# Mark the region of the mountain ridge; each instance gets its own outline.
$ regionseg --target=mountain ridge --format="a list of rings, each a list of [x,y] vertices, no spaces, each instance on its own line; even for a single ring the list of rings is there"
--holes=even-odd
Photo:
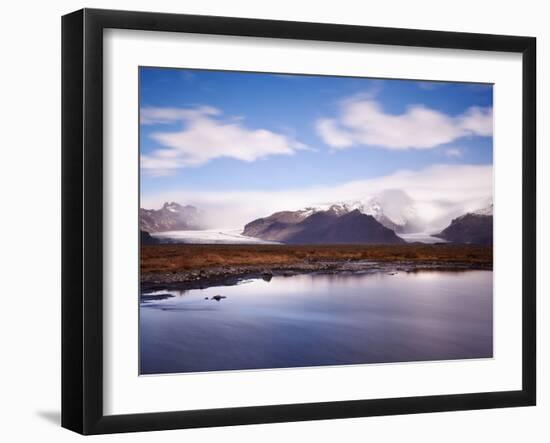
[[[150,233],[177,230],[198,230],[204,228],[203,215],[196,207],[189,205],[183,206],[175,202],[165,202],[161,208],[157,210],[140,208],[139,213],[139,222],[140,230]]]
[[[457,243],[487,245],[493,244],[493,203],[488,206],[475,211],[468,212],[452,220],[449,226],[433,236],[441,238],[451,242]]]
[[[254,220],[245,226],[242,234],[250,237],[254,237],[269,241],[276,241],[289,244],[346,244],[350,243],[371,244],[402,244],[406,242],[396,235],[395,232],[379,223],[373,216],[361,213],[357,208],[351,211],[342,211],[338,205],[333,205],[327,210],[319,210],[283,211],[277,212],[267,217]]]

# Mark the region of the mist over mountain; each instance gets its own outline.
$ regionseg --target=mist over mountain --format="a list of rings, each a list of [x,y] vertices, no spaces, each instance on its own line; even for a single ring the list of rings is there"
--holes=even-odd
[[[364,215],[369,216],[384,227],[396,233],[403,233],[420,232],[423,228],[423,221],[418,215],[414,202],[404,191],[396,190],[388,190],[364,201],[359,200],[307,207],[296,211],[279,211],[266,218],[260,218],[245,226],[245,235],[267,239],[271,241],[284,241],[291,229],[301,229],[295,225],[314,215],[313,220],[334,216],[340,216],[354,212]]]
[[[204,216],[202,212],[195,207],[190,205],[183,206],[175,202],[165,202],[161,208],[157,210],[140,208],[139,215],[139,222],[140,230],[150,233],[180,230],[195,230],[204,229]]]
[[[359,207],[360,211],[366,214],[371,215],[382,224],[398,233],[410,233],[419,232],[423,230],[425,222],[419,214],[415,202],[405,191],[396,189],[388,189],[371,198],[364,204]]]
[[[265,189],[251,186],[244,182],[239,185],[213,187],[191,189],[185,185],[169,191],[144,193],[141,199],[143,208],[160,208],[164,203],[173,201],[193,206],[205,212],[208,226],[213,229],[240,228],[251,221],[278,212],[290,211],[294,212],[308,208],[327,210],[331,205],[338,204],[371,215],[384,225],[400,234],[441,232],[455,218],[490,204],[493,192],[492,165],[432,165],[423,169],[413,170],[404,167],[389,174],[376,177],[325,184],[325,179],[322,175],[312,182],[298,185],[283,181]]]
[[[268,217],[255,220],[247,224],[243,231],[243,235],[258,238],[269,241],[275,241],[290,244],[342,244],[346,243],[369,244],[400,244],[406,242],[389,229],[378,222],[373,216],[365,214],[356,209],[349,210],[341,205],[333,205],[325,210],[317,208],[308,208],[298,211],[284,211],[273,214]]]

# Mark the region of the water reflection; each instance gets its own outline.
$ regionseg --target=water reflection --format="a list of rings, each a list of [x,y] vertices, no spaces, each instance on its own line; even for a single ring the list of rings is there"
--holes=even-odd
[[[143,374],[292,367],[492,357],[492,271],[444,272],[431,272],[361,275],[306,275],[287,277],[275,277],[269,282],[261,279],[245,282],[238,285],[186,291],[158,291],[162,295],[168,294],[173,297],[143,299],[140,308],[140,348],[141,370]],[[227,298],[217,301],[213,299],[217,294]]]

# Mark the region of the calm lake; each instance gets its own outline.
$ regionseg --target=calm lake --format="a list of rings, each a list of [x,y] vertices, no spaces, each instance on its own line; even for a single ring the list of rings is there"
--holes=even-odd
[[[174,295],[160,300],[142,300],[140,304],[140,368],[142,374],[173,373],[314,366],[479,358],[491,358],[493,353],[492,288],[492,271],[441,272],[430,272],[360,275],[305,275],[273,278],[268,282],[261,279],[243,282],[238,285],[186,291],[164,291],[157,293]],[[217,295],[227,297],[218,301],[211,299]]]

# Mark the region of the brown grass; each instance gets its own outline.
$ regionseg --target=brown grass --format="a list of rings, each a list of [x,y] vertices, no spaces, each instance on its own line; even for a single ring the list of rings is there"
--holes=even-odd
[[[409,261],[422,263],[429,262],[438,262],[443,264],[464,263],[483,266],[492,266],[492,247],[467,245],[382,245],[378,246],[366,245],[205,245],[178,244],[180,245],[147,245],[141,247],[141,273],[174,272],[229,266],[286,266],[304,262],[329,261],[346,261],[369,260],[387,262]]]

